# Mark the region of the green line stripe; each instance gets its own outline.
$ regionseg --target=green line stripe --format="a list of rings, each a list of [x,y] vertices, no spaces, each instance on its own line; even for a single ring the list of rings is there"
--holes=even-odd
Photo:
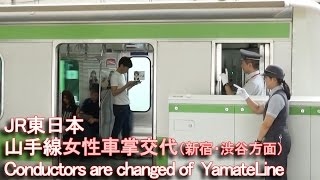
[[[248,107],[250,106],[244,105],[235,105],[235,114],[252,114],[255,112],[251,111],[252,110]]]
[[[320,115],[320,106],[316,107],[311,107],[310,110],[311,110],[310,114],[313,115]]]
[[[158,153],[156,157],[155,158],[155,165],[160,166],[168,166],[168,153],[167,151],[163,157],[162,154],[161,149],[162,148],[158,148]],[[165,137],[157,137],[158,145],[158,147],[160,147],[161,144],[164,138]]]
[[[107,39],[154,38],[290,38],[290,22],[201,22],[199,23],[149,23],[105,24],[46,24],[38,25],[40,24],[26,25],[0,25],[0,39],[80,39]]]
[[[289,113],[291,115],[310,115],[311,113],[311,107],[309,106],[303,106],[293,105],[295,106],[290,106]]]
[[[242,114],[253,114],[253,113],[247,105],[237,105],[239,104],[234,105],[226,104],[227,105],[221,104],[185,104],[181,103],[177,104],[173,103],[169,104],[169,112],[186,113],[226,113],[231,114],[229,113]],[[291,105],[289,108],[289,114],[292,115],[320,115],[320,106],[307,106]]]
[[[198,105],[190,104],[170,104],[169,107],[169,112],[184,112],[203,113],[234,113],[234,106],[232,105],[228,105],[214,104],[216,105],[208,104],[196,104]]]

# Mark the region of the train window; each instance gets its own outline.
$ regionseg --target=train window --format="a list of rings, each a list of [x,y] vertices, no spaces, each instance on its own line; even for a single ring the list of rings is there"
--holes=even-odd
[[[212,94],[223,95],[227,94],[221,83],[221,79],[219,82],[220,73],[224,73],[227,68],[228,72],[229,83],[236,84],[243,87],[245,83],[247,78],[247,73],[246,75],[241,67],[241,63],[240,59],[241,59],[240,49],[244,49],[256,52],[263,56],[260,58],[258,70],[262,73],[266,66],[270,64],[271,60],[270,59],[270,43],[215,43],[216,49],[216,55],[215,59],[216,63],[215,69],[216,77],[216,81],[211,84],[215,84],[215,87],[211,87]],[[232,86],[232,91],[236,93],[236,88]]]
[[[136,86],[128,91],[128,92],[130,99],[130,107],[132,111],[145,112],[149,110],[150,109],[151,101],[151,62],[149,58],[147,57],[133,57],[131,58],[133,66],[129,71],[128,74],[128,81],[137,80],[142,82]]]

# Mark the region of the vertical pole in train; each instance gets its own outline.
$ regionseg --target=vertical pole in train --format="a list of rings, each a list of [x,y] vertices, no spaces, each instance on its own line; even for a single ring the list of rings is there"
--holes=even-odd
[[[102,63],[102,59],[98,59],[99,63],[99,136],[102,137],[102,133],[101,135],[102,132],[101,127],[102,123],[101,121],[102,117],[101,104],[101,81],[102,83],[101,75]]]
[[[62,108],[62,100],[63,102],[62,91],[61,93],[59,88],[58,93],[59,91],[58,102],[58,109],[56,113],[57,113],[58,117],[61,117],[63,121]],[[57,157],[53,157],[52,160],[52,165],[54,166],[58,165],[61,161],[61,157],[59,154]],[[54,137],[58,137],[61,141],[62,143],[63,139],[63,132],[61,133],[57,133],[59,134],[53,133],[52,136]]]

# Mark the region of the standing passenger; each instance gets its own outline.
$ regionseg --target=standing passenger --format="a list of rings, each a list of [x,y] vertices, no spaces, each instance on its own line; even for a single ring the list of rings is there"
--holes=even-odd
[[[115,120],[113,128],[111,135],[112,138],[118,138],[119,135],[122,130],[122,138],[127,138],[131,136],[132,126],[131,118],[130,101],[127,92],[130,89],[134,86],[138,84],[138,82],[134,81],[132,81],[126,82],[124,74],[128,72],[129,68],[133,67],[132,66],[132,62],[130,57],[122,57],[119,61],[117,70],[112,74],[111,79],[111,88],[112,94],[114,98],[113,111],[115,118]]]
[[[257,139],[258,142],[270,142],[281,143],[282,149],[282,153],[278,156],[266,156],[265,159],[268,166],[281,166],[284,168],[285,172],[284,176],[278,177],[266,177],[266,180],[270,180],[277,179],[287,180],[287,161],[288,155],[290,151],[291,145],[291,140],[290,135],[288,129],[289,105],[288,101],[291,97],[290,90],[284,79],[284,73],[282,69],[278,66],[274,65],[269,65],[265,70],[263,75],[265,79],[267,88],[271,90],[269,94],[269,99],[265,105],[266,106],[260,105],[251,100],[248,94],[245,89],[239,87],[237,94],[238,94],[245,99],[250,109],[256,113],[264,115],[264,120],[261,126]],[[277,148],[277,155],[279,151],[279,148]]]

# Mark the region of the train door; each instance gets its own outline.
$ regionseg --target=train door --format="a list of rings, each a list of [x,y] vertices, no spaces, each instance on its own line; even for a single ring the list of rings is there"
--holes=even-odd
[[[128,91],[128,95],[130,99],[130,107],[132,112],[133,132],[133,136],[138,139],[144,139],[148,137],[152,137],[153,131],[153,124],[152,120],[153,110],[152,106],[153,102],[152,94],[153,88],[152,83],[153,85],[153,70],[152,66],[153,62],[153,52],[135,52],[131,51],[130,53],[127,48],[126,52],[122,52],[120,56],[130,56],[132,61],[133,66],[128,72],[126,76],[127,81],[131,81],[136,80],[142,82],[136,86]]]
[[[138,44],[128,43],[67,43],[58,45],[59,81],[59,91],[58,116],[63,116],[62,107],[62,97],[61,93],[65,90],[69,90],[73,95],[76,104],[81,108],[85,100],[90,97],[90,93],[89,89],[91,85],[95,83],[99,85],[99,137],[103,139],[111,136],[114,122],[113,107],[113,97],[111,91],[110,79],[118,66],[118,60],[123,56],[131,56],[133,67],[124,75],[127,81],[133,80],[137,78],[142,82],[128,91],[128,95],[130,99],[130,105],[133,116],[132,117],[133,127],[131,136],[139,140],[147,137],[153,137],[153,129],[155,125],[153,118],[153,71],[152,66],[153,62],[153,47],[147,43]],[[138,161],[137,165],[152,165],[152,158],[148,156]],[[76,164],[77,159],[70,158],[61,156],[60,161],[64,163],[69,163]],[[89,164],[100,164],[105,162],[105,159],[96,157],[94,161],[88,161]],[[112,161],[107,161],[113,165],[118,165]],[[103,156],[103,152],[98,152],[101,156]],[[119,137],[121,139],[121,132]],[[66,158],[67,160],[62,160]]]
[[[152,73],[152,64],[153,54],[150,50],[142,51],[138,49],[145,48],[138,44],[123,44],[123,48],[121,51],[111,50],[117,53],[106,53],[100,64],[100,73],[99,71],[101,81],[100,83],[102,87],[101,90],[101,116],[100,120],[101,124],[100,129],[100,136],[106,138],[111,135],[114,122],[113,109],[113,103],[110,84],[110,79],[118,64],[118,61],[121,57],[126,56],[131,57],[133,67],[129,69],[128,73],[125,74],[126,81],[139,80],[141,83],[128,91],[128,95],[130,100],[130,106],[132,113],[132,119],[133,125],[132,136],[137,139],[144,139],[153,135],[153,113],[152,102],[153,102],[151,94],[153,88],[152,85],[153,80]],[[107,77],[109,85],[106,85],[106,78]],[[145,47],[150,45],[141,45]],[[104,65],[108,68],[103,68]]]
[[[229,82],[243,87],[245,83],[246,77],[247,76],[243,71],[241,67],[241,60],[240,49],[244,49],[256,52],[261,54],[262,56],[259,63],[259,69],[262,73],[267,65],[271,64],[272,59],[270,51],[270,43],[214,43],[213,48],[214,46],[214,53],[215,67],[213,67],[213,76],[214,76],[211,89],[211,94],[222,95],[226,95],[224,88],[222,88],[221,80],[219,78],[221,73],[225,73],[226,67],[228,71]],[[236,90],[235,86],[233,92],[237,91]]]

